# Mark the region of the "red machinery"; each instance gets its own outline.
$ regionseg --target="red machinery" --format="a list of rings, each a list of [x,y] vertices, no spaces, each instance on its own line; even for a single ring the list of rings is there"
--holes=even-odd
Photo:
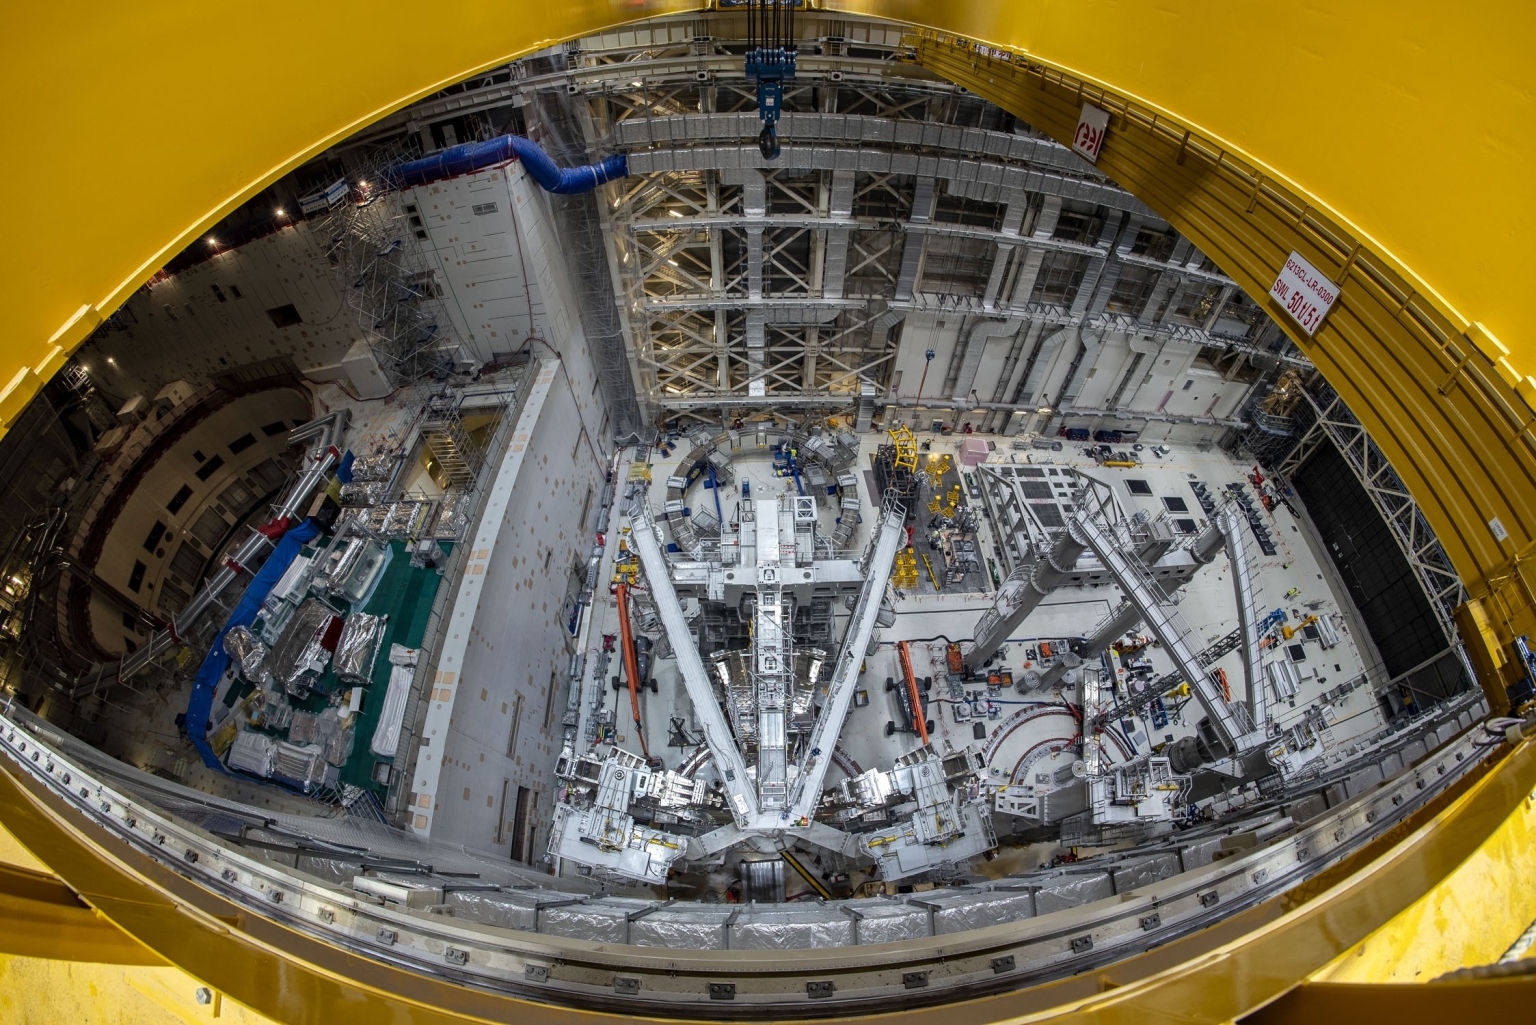
[[[643,734],[638,694],[639,680],[638,666],[629,617],[628,598],[628,584],[621,582],[616,585],[620,627],[620,641],[623,660],[636,731],[644,757],[649,760],[649,755]]]
[[[912,707],[912,722],[921,741],[925,746],[930,742],[924,718],[924,711],[915,676],[912,666],[908,642],[902,641],[899,645],[899,657]]]

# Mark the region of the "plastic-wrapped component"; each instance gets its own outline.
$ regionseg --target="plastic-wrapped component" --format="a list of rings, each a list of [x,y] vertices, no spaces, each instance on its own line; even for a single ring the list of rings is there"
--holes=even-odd
[[[276,746],[276,761],[272,776],[288,781],[307,793],[314,789],[326,778],[327,768],[322,748],[312,745],[301,745],[279,741]]]
[[[369,539],[354,550],[350,545],[344,557],[344,565],[339,566],[327,577],[327,585],[331,594],[341,598],[357,608],[362,604],[382,577],[392,557],[392,551],[389,545]],[[350,562],[346,562],[346,557],[352,557]]]
[[[725,922],[729,920],[731,909],[711,910],[691,908],[683,910],[667,908],[632,922],[630,928],[630,942],[636,945],[683,949],[725,949]]]
[[[361,870],[361,859],[348,860],[310,855],[299,855],[297,867],[300,871],[334,884],[349,884]]]
[[[392,643],[388,659],[391,664],[402,667],[413,668],[417,665],[419,654],[419,649],[406,647],[397,643]]]
[[[623,943],[625,938],[627,909],[601,905],[579,904],[547,909],[543,912],[539,929],[541,933],[560,937],[610,943]]]
[[[1108,872],[1096,872],[1074,875],[1065,875],[1045,883],[1035,895],[1035,906],[1037,914],[1044,915],[1055,911],[1078,906],[1113,896],[1114,891]]]
[[[1180,872],[1181,868],[1177,853],[1164,853],[1127,861],[1114,866],[1110,870],[1115,892],[1119,894],[1127,893],[1139,887],[1165,879]]]
[[[276,690],[263,689],[261,711],[258,717],[253,718],[253,723],[275,730],[283,730],[289,728],[296,710],[286,699],[284,694]]]
[[[470,891],[452,891],[445,895],[444,904],[452,908],[455,917],[499,928],[531,932],[537,929],[537,899],[514,893],[474,890]]]
[[[956,933],[1031,917],[1033,913],[1033,904],[1029,890],[962,894],[941,898],[930,903],[942,905],[934,913],[934,930],[936,934]]]
[[[873,944],[925,937],[929,935],[929,916],[926,910],[885,899],[850,901],[848,906],[862,915],[857,927],[859,944]]]
[[[760,906],[745,910],[731,929],[731,948],[736,949],[758,949],[769,950],[850,946],[853,941],[853,920],[845,915],[833,919],[824,907],[804,912],[789,910],[766,910]]]
[[[226,763],[230,768],[264,777],[272,776],[277,760],[277,743],[273,738],[251,731],[242,731],[237,733],[229,751]]]
[[[223,644],[225,651],[238,665],[243,676],[249,681],[259,681],[266,662],[269,649],[251,633],[247,627],[237,626],[227,631],[224,637]]]
[[[366,613],[354,613],[346,621],[339,639],[333,663],[334,670],[341,681],[348,684],[360,683],[365,684],[370,680],[388,616],[373,615]]]
[[[288,739],[291,743],[306,745],[313,743],[316,738],[316,725],[318,721],[317,715],[300,711],[294,711],[288,733]]]
[[[328,763],[334,766],[343,766],[351,756],[355,742],[355,730],[349,727],[344,729],[339,729],[330,735],[324,744],[325,758]]]
[[[1215,855],[1221,848],[1222,836],[1205,837],[1187,844],[1181,844],[1178,850],[1182,871],[1188,871],[1211,864]]]
[[[374,481],[362,482],[355,480],[351,483],[340,485],[339,504],[345,508],[357,508],[377,506],[384,498],[388,491],[387,481]]]
[[[370,744],[370,749],[376,756],[393,757],[397,751],[406,705],[414,675],[414,669],[396,665],[392,668],[378,723]]]

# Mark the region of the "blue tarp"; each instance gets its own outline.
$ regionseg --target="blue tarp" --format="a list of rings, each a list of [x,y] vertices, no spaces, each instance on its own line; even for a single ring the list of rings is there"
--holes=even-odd
[[[251,626],[268,595],[298,554],[302,546],[319,534],[321,528],[311,520],[307,519],[286,532],[262,567],[252,578],[243,596],[214,640],[207,656],[197,672],[186,714],[186,728],[192,742],[208,768],[225,771],[223,764],[214,752],[207,738],[211,709],[217,686],[230,661],[223,644],[225,635],[235,626]]]

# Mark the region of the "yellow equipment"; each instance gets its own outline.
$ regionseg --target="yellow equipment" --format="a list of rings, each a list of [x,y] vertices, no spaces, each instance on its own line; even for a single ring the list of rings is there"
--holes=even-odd
[[[1297,626],[1293,627],[1289,625],[1281,625],[1281,631],[1282,635],[1285,640],[1289,640],[1307,626],[1317,622],[1318,618],[1316,615],[1310,615],[1301,621]]]
[[[922,556],[923,563],[926,568],[931,581],[936,591],[943,590],[937,579],[931,564],[928,554],[924,553]]]
[[[943,509],[942,515],[948,518],[955,516],[961,495],[961,488],[958,484],[951,487]]]
[[[917,450],[915,438],[910,428],[903,424],[898,424],[887,431],[895,448],[895,457],[892,465],[898,469],[906,469],[912,472],[917,471]]]
[[[1269,8],[1229,5],[1214,38],[1195,60],[1144,60],[1145,53],[1188,52],[1187,27],[1203,7],[1173,0],[1163,5],[1078,5],[1084,14],[1042,18],[1026,5],[860,3],[855,10],[934,23],[910,45],[917,62],[1066,143],[1086,102],[1112,117],[1098,168],[1147,201],[1253,296],[1264,295],[1287,254],[1297,250],[1338,284],[1341,301],[1313,335],[1280,323],[1366,424],[1410,492],[1439,499],[1422,506],[1472,599],[1457,612],[1463,640],[1497,710],[1510,640],[1536,626],[1536,611],[1519,561],[1536,532],[1528,464],[1533,388],[1532,309],[1513,281],[1536,208],[1516,206],[1497,229],[1459,217],[1425,218],[1411,199],[1440,187],[1441,165],[1408,157],[1415,140],[1430,132],[1446,140],[1475,189],[1525,181],[1536,150],[1536,135],[1508,128],[1530,122],[1531,90],[1516,87],[1528,19],[1502,5],[1470,5],[1449,19],[1442,4],[1370,2],[1334,5],[1325,32],[1275,33]],[[450,83],[556,40],[573,39],[627,20],[700,6],[664,0],[627,9],[595,0],[529,7],[510,20],[498,6],[450,0],[441,14],[458,28],[443,46],[409,54],[391,7],[349,24],[350,46],[338,48],[325,32],[296,36],[258,61],[231,62],[176,97],[185,133],[146,132],[142,112],[173,70],[207,58],[245,15],[239,8],[167,3],[155,47],[132,46],[142,13],[132,5],[26,5],[9,27],[6,68],[11,84],[53,83],[17,112],[13,133],[53,160],[13,161],[2,180],[8,195],[91,192],[101,174],[90,153],[114,153],[114,187],[134,204],[20,204],[8,229],[16,244],[1,274],[13,317],[0,394],[0,424],[7,428],[89,334],[174,253],[274,180],[354,130]],[[1536,762],[1528,741],[1438,808],[1364,870],[1199,955],[1143,978],[1121,964],[1059,983],[1065,1014],[1130,1021],[1151,1006],[1210,1021],[1236,1020],[1269,1000],[1270,1020],[1338,1020],[1340,1004],[1403,1020],[1445,998],[1519,980],[1419,982],[1486,956],[1487,937],[1528,924],[1529,802]],[[62,956],[123,959],[110,964],[68,963],[52,979],[115,979],[124,1010],[143,992],[123,983],[125,964],[143,987],[172,976],[181,1020],[218,1013],[223,989],[245,1009],[291,1020],[310,1007],[336,1008],[334,1022],[411,1015],[476,1021],[544,1010],[369,963],[366,982],[353,981],[351,956],[294,931],[276,942],[227,901],[120,860],[121,851],[0,773],[0,817],[90,899],[13,900],[57,927],[6,930],[15,944],[44,944],[64,928],[80,938]],[[1253,99],[1306,48],[1309,86],[1372,116],[1317,119],[1302,136],[1288,117],[1253,117]],[[966,1011],[981,1021],[1018,1017],[1016,994],[982,996]],[[1425,50],[1441,87],[1417,89],[1424,64],[1402,58],[1405,44]],[[31,1000],[77,995],[61,985],[30,985]],[[207,1008],[190,1004],[194,981],[212,987]],[[274,13],[307,13],[307,7],[279,0]],[[80,132],[78,111],[90,111],[93,132]],[[186,963],[187,971],[164,969],[161,955]],[[46,874],[30,888],[66,888]]]
[[[891,576],[891,584],[898,589],[906,590],[916,588],[918,581],[918,574],[915,554],[911,548],[902,548],[896,555]]]

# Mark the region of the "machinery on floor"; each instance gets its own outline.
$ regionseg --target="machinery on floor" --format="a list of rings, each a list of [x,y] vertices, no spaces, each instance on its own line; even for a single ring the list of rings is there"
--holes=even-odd
[[[1237,782],[1277,770],[1284,785],[1298,785],[1315,774],[1323,748],[1310,719],[1280,731],[1269,723],[1260,636],[1277,625],[1259,623],[1245,521],[1231,501],[1219,507],[1206,529],[1181,541],[1162,516],[1127,515],[1113,486],[1073,467],[981,465],[976,472],[1013,568],[967,641],[948,643],[940,681],[950,695],[930,704],[931,676],[918,681],[907,641],[897,643],[901,671],[885,684],[904,711],[883,732],[911,738],[890,750],[890,764],[827,775],[849,728],[848,708],[878,647],[877,625],[900,575],[914,573],[904,506],[888,492],[861,555],[846,554],[822,533],[821,505],[830,497],[846,502],[851,489],[755,488],[741,461],[721,458],[736,434],[702,443],[682,464],[690,472],[669,479],[666,503],[676,542],[668,544],[643,481],[628,485],[626,546],[634,560],[616,583],[625,652],[631,644],[626,597],[632,581],[645,590],[676,672],[676,765],[646,751],[639,704],[633,706],[638,755],[615,743],[612,733],[569,730],[559,770],[567,784],[550,841],[550,855],[608,876],[657,884],[673,869],[717,863],[731,849],[784,849],[801,842],[889,882],[950,869],[996,847],[993,811],[1009,815],[1016,829],[1149,836],[1189,814],[1193,773],[1217,773]],[[1058,588],[1112,586],[1123,599],[1089,635],[1041,645],[1017,680],[1018,694],[1068,710],[1079,724],[1074,736],[1052,746],[1072,767],[1031,783],[1022,764],[1005,780],[988,764],[985,723],[963,741],[935,735],[931,709],[955,703],[958,723],[1005,701],[993,664],[1006,640]],[[1224,651],[1241,650],[1241,688],[1236,694],[1175,607],[1179,588],[1225,553],[1240,627]],[[1205,714],[1184,736],[1154,745],[1129,723],[1165,695],[1183,685]],[[742,496],[705,537],[685,504],[692,482],[707,475],[715,506],[728,479]],[[1143,623],[1175,670],[1157,679],[1114,647]],[[820,604],[846,610],[836,648],[806,642],[798,617]],[[717,648],[708,640],[732,637],[717,625],[733,616],[745,631]],[[895,457],[910,462],[916,447],[898,432]],[[767,446],[775,458],[799,448],[792,437]]]

